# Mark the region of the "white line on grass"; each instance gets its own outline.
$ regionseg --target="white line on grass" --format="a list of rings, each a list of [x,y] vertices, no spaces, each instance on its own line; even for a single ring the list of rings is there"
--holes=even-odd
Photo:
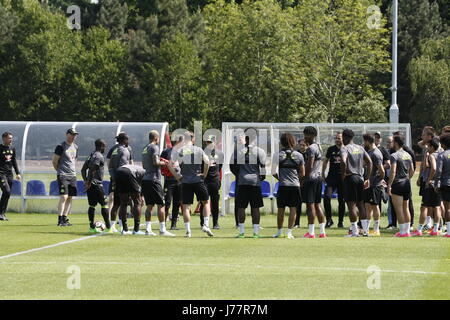
[[[86,240],[95,237],[103,235],[101,234],[96,234],[94,235],[86,236],[84,237],[70,240],[61,242],[55,244],[49,245],[43,247],[35,248],[23,251],[10,254],[4,256],[0,256],[0,260],[9,258],[24,254],[30,253],[47,249],[67,244],[69,244],[80,241]]]
[[[50,245],[44,246],[45,247],[35,248],[31,249],[3,256],[0,256],[0,260],[20,255],[34,252],[42,250],[59,246],[72,243],[89,239],[93,237],[95,237],[103,235],[104,234],[96,234],[88,236],[71,240],[65,241]],[[153,221],[152,220],[152,224],[158,223]],[[140,226],[145,226],[145,224],[140,224]]]
[[[221,267],[238,268],[243,267],[248,268],[281,269],[285,270],[286,269],[314,270],[331,271],[346,271],[367,272],[367,269],[361,268],[328,267],[319,267],[313,266],[307,267],[303,266],[269,265],[251,265],[229,264],[205,264],[183,263],[174,264],[176,263],[167,264],[143,262],[128,262],[106,261],[101,262],[97,261],[89,262],[86,261],[82,262],[68,262],[66,261],[62,262],[50,261],[52,262],[44,261],[26,261],[22,262],[0,262],[0,264],[41,264],[46,265],[62,263],[66,264],[71,263],[77,264],[100,265],[132,265],[141,266],[145,265],[156,266],[179,266],[202,267]],[[447,276],[450,274],[446,272],[439,272],[415,270],[400,270],[382,269],[381,272],[390,273],[422,274],[427,275],[442,275]]]

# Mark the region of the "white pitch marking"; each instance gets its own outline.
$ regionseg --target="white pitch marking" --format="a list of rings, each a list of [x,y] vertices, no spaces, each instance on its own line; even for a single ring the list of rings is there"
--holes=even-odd
[[[49,245],[43,247],[35,248],[23,251],[10,254],[4,256],[0,256],[0,260],[9,258],[24,254],[30,253],[47,249],[63,245],[72,243],[89,239],[95,237],[103,235],[101,234],[97,234],[93,235],[80,238],[70,240],[61,242],[55,244]]]
[[[293,266],[259,265],[254,265],[222,264],[205,264],[183,263],[177,264],[167,264],[167,266],[180,266],[203,267],[231,267],[229,268],[250,267],[272,269],[291,269],[312,270],[335,271],[350,271],[367,272],[367,269],[359,268],[316,267],[312,266],[311,267]],[[138,265],[165,266],[164,264],[141,262],[127,262],[107,261],[101,262],[97,261],[87,262],[58,262],[54,261],[50,262],[42,261],[26,261],[24,262],[0,262],[0,264],[41,264],[46,265],[62,263],[66,264],[70,263],[77,264],[104,265]],[[446,276],[450,274],[446,272],[439,272],[416,270],[397,270],[385,269],[380,272],[393,273],[422,274],[442,275]]]
[[[93,237],[101,236],[105,234],[96,234],[94,235],[88,236],[71,240],[66,241],[38,248],[35,248],[7,255],[3,256],[0,256],[0,260],[20,255],[34,252],[42,250],[59,246],[72,243],[89,239]],[[152,224],[156,224],[157,222],[152,221]],[[140,224],[140,226],[145,226],[145,224]]]

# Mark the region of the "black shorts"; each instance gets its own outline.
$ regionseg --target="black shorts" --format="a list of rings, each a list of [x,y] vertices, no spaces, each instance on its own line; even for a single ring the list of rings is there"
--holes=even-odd
[[[442,200],[443,201],[450,202],[450,186],[443,186],[440,188],[440,192]]]
[[[110,179],[110,183],[108,189],[108,194],[110,194],[114,192],[114,181],[111,177]]]
[[[441,204],[442,199],[441,198],[441,194],[436,192],[434,188],[432,187],[425,187],[423,191],[423,196],[422,200],[423,206],[428,207],[439,207]]]
[[[107,206],[104,192],[103,185],[91,184],[91,185],[87,191],[87,194],[89,206],[94,207],[98,204],[99,204],[104,208]]]
[[[142,195],[144,196],[145,202],[147,206],[159,205],[164,206],[164,193],[162,187],[161,182],[156,180],[153,181],[149,180],[143,180],[142,185]]]
[[[182,203],[188,205],[193,204],[194,194],[196,195],[197,201],[207,201],[209,197],[209,195],[205,184],[203,181],[198,183],[186,184],[188,183],[182,184],[181,192],[182,194]]]
[[[300,206],[301,202],[301,192],[300,187],[292,186],[279,186],[278,192],[277,195],[277,207],[279,208],[292,207],[296,207]]]
[[[321,203],[322,195],[322,189],[323,185],[321,181],[317,179],[315,180],[306,180],[302,187],[302,194],[301,192],[302,201],[306,203]]]
[[[327,177],[327,180],[326,178],[325,182],[328,187],[333,187],[331,188],[336,189],[342,184],[342,180],[339,175],[338,177],[330,178],[332,177]]]
[[[391,189],[391,193],[398,196],[402,196],[404,201],[412,199],[411,198],[412,194],[410,181],[409,180],[405,180],[405,181],[398,182],[392,185]]]
[[[116,171],[115,180],[115,187],[114,198],[116,198],[118,194],[122,194],[127,193],[129,194],[134,193],[140,193],[141,191],[141,187],[139,183],[133,176],[130,170],[129,170],[125,168],[122,168]]]
[[[383,189],[385,189],[381,186],[372,186],[367,189],[363,190],[364,200],[365,203],[369,203],[371,205],[377,205],[377,206],[381,204],[383,193]]]
[[[59,190],[60,195],[77,196],[77,181],[76,177],[70,177],[57,175],[57,179]]]
[[[423,180],[420,176],[419,179],[420,183],[419,188],[419,196],[422,196],[423,198],[425,187],[425,181],[423,181]],[[423,206],[423,203],[422,204]]]
[[[261,186],[243,185],[238,185],[236,197],[235,201],[235,205],[239,208],[247,208],[250,203],[250,208],[260,208],[264,206],[261,190]]]
[[[351,176],[346,176],[343,182],[344,198],[346,202],[357,202],[364,201],[363,190],[364,192],[364,182],[363,178],[357,175],[349,175]]]

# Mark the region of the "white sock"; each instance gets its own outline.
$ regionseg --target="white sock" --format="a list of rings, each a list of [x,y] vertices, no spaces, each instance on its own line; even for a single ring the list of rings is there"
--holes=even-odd
[[[244,223],[240,223],[238,224],[239,228],[239,232],[240,234],[244,234],[245,232],[245,225]]]
[[[204,217],[204,226],[209,227],[209,215],[208,217]]]
[[[431,227],[432,221],[430,220],[432,220],[431,216],[427,216],[426,219],[425,225],[429,228]]]
[[[325,234],[325,223],[320,223],[319,226],[320,230],[320,234]]]
[[[147,232],[151,232],[152,231],[151,222],[152,221],[146,221],[146,230]]]
[[[288,235],[292,234],[292,229],[289,229],[288,227],[287,232]],[[281,230],[283,229],[278,229]]]
[[[114,228],[116,224],[116,221],[111,221],[111,228]]]
[[[419,223],[417,230],[417,231],[422,232],[424,225],[420,224]]]
[[[371,220],[370,219],[366,220],[368,221],[367,224],[367,231],[371,230],[370,229],[371,224]]]
[[[410,223],[405,223],[405,233],[410,233],[410,229],[411,225]]]
[[[254,235],[255,234],[259,234],[260,226],[259,224],[253,224]]]
[[[379,227],[380,223],[379,220],[374,220],[374,230],[375,232],[379,232]]]
[[[166,229],[165,222],[161,222],[159,223],[160,225],[160,232],[165,233],[166,231]]]
[[[450,222],[446,222],[447,230],[446,229],[447,235],[450,235]]]
[[[282,234],[282,230],[283,230],[281,227],[279,230],[278,228],[277,235],[281,235]],[[288,230],[289,230],[289,229],[288,228]]]
[[[185,225],[186,232],[187,232],[191,233],[190,224],[190,222],[186,222]]]
[[[403,223],[405,224],[401,224],[400,227],[400,234],[404,234],[408,233],[409,227],[409,223]]]
[[[433,232],[438,232],[439,228],[439,223],[435,223],[434,226]]]
[[[123,228],[122,220],[120,219],[118,220],[120,228]]]
[[[362,219],[361,222],[362,228],[365,233],[369,232],[368,231],[368,220],[366,219]]]
[[[314,232],[315,225],[313,224],[309,224],[308,227],[308,231],[309,229],[308,233],[311,235],[314,235],[315,233],[314,234],[315,230]]]
[[[351,228],[352,234],[358,234],[358,231],[357,222],[351,222]]]

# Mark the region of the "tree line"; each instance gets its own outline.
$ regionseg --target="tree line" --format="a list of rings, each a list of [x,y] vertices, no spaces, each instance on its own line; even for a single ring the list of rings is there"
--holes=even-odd
[[[102,0],[92,4],[90,0],[0,0],[0,120],[97,121],[168,121],[172,127],[192,127],[194,120],[201,120],[207,126],[219,128],[223,121],[300,122],[386,122],[390,103],[391,29],[389,0],[257,0],[250,1],[202,0]],[[449,5],[447,0],[400,0],[399,35],[399,103],[402,121],[418,126],[426,124],[438,126],[450,123],[450,64]],[[81,29],[69,29],[67,7],[74,4],[80,8]],[[380,7],[380,16],[372,9],[374,4]]]

